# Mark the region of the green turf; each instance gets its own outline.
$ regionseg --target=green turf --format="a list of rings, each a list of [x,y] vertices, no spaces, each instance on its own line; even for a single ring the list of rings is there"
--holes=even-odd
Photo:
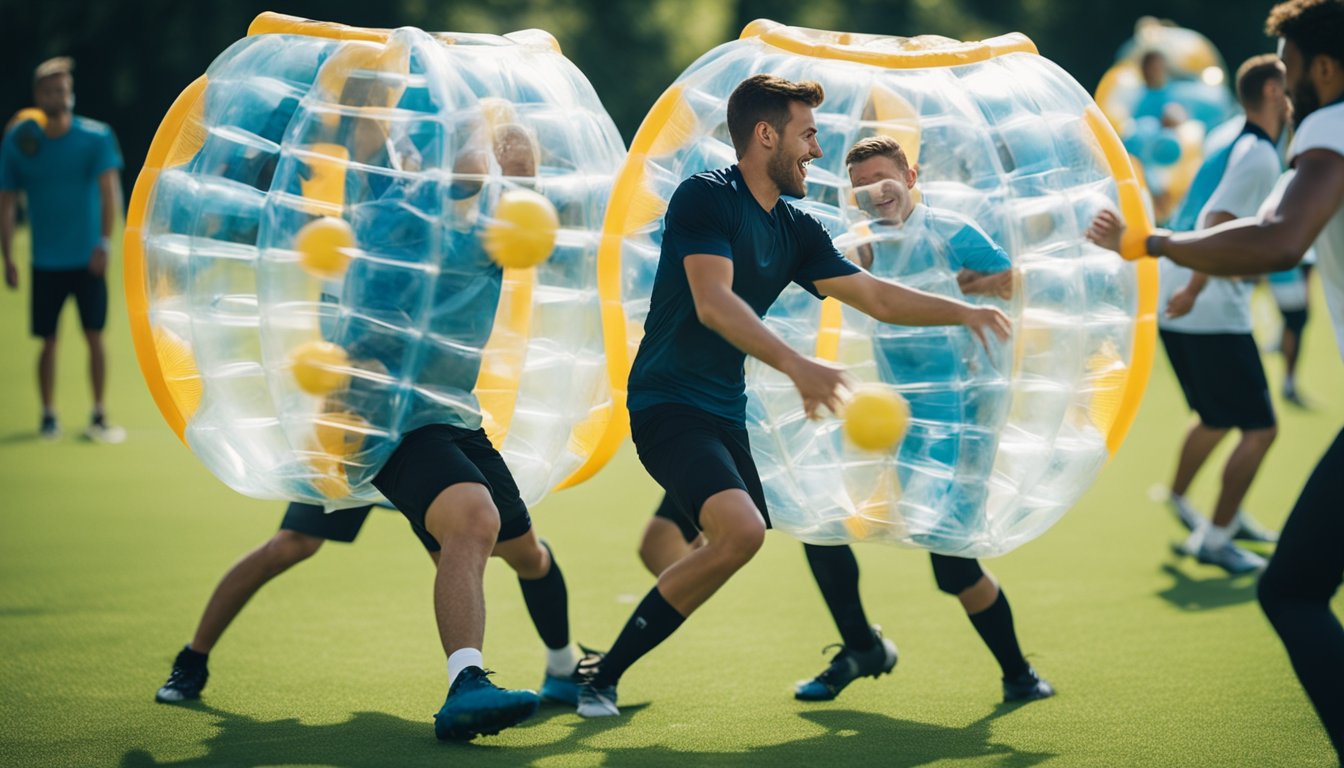
[[[837,639],[795,541],[773,533],[758,558],[668,642],[630,672],[621,689],[623,718],[586,723],[564,708],[548,708],[521,727],[467,746],[438,744],[429,723],[445,692],[444,661],[432,620],[430,566],[398,515],[379,512],[353,546],[333,545],[263,591],[216,649],[203,705],[171,708],[151,700],[216,581],[234,559],[274,530],[282,505],[241,498],[212,478],[166,428],[147,395],[134,363],[120,295],[113,301],[111,415],[130,430],[126,445],[106,447],[77,441],[89,401],[73,309],[66,314],[58,394],[68,436],[53,445],[36,441],[37,403],[32,370],[37,345],[26,337],[26,291],[0,295],[6,371],[0,379],[0,468],[10,501],[0,516],[0,766],[532,765],[542,767],[608,765],[763,766],[880,764],[886,766],[1318,766],[1332,763],[1328,743],[1254,599],[1254,583],[1167,554],[1179,530],[1148,490],[1166,480],[1186,416],[1164,359],[1158,361],[1143,411],[1126,446],[1081,503],[1045,537],[990,565],[1007,587],[1028,656],[1061,691],[1057,698],[1011,710],[998,705],[997,669],[953,599],[936,592],[924,554],[875,546],[859,548],[868,611],[900,645],[902,659],[893,676],[858,682],[835,703],[805,706],[791,700],[790,685],[824,666],[823,646]],[[657,494],[627,448],[595,481],[547,500],[535,511],[539,530],[552,541],[570,587],[574,635],[590,645],[606,647],[650,582],[633,550]],[[1343,368],[1320,309],[1307,333],[1303,390],[1321,401],[1311,414],[1282,408],[1282,432],[1248,504],[1265,523],[1279,525],[1311,468],[1344,421]],[[490,564],[487,660],[503,685],[539,684],[543,655],[511,575],[501,563]],[[1210,469],[1193,494],[1202,506],[1210,502],[1217,473]]]

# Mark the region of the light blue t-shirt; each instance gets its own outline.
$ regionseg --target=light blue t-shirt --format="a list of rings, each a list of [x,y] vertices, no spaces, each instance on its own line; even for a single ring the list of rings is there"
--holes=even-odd
[[[0,190],[26,192],[31,225],[33,267],[46,270],[71,270],[87,268],[93,250],[101,241],[101,197],[98,180],[105,171],[122,169],[122,158],[114,135],[107,124],[76,116],[68,133],[51,139],[32,121],[21,122],[6,134],[0,147]]]

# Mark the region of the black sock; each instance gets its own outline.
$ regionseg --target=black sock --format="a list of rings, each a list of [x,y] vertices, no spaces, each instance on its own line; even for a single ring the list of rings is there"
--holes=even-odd
[[[990,607],[978,613],[968,615],[969,619],[995,657],[1001,667],[1004,679],[1011,680],[1025,673],[1029,666],[1021,652],[1015,632],[1011,609],[1004,592],[1000,589],[998,597]]]
[[[592,682],[596,687],[606,687],[615,684],[626,670],[636,661],[676,631],[686,619],[668,603],[655,586],[646,596],[633,613],[614,644],[601,661],[598,672]]]
[[[567,591],[562,573],[548,544],[541,541],[550,556],[550,567],[546,574],[539,579],[529,580],[518,578],[525,603],[539,635],[546,646],[551,649],[565,648],[570,642],[567,606]]]
[[[804,544],[805,552],[814,577],[841,635],[844,645],[853,651],[860,652],[870,650],[877,642],[867,618],[859,595],[859,568],[852,550],[849,546],[821,546]]]
[[[187,644],[179,654],[176,660],[176,663],[192,667],[203,666],[207,663],[209,654],[196,651]]]

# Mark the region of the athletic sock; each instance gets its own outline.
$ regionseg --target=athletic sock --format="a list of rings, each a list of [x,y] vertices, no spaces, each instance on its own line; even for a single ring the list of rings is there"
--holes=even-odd
[[[597,674],[591,682],[597,687],[602,688],[616,684],[625,671],[636,661],[676,631],[685,619],[675,608],[668,603],[655,586],[646,596],[633,613],[612,647],[602,659]]]
[[[578,657],[572,645],[567,644],[562,648],[547,648],[547,658],[546,671],[549,676],[566,678],[574,673],[578,661]]]
[[[539,635],[548,649],[567,649],[570,642],[567,603],[567,590],[562,573],[548,544],[542,540],[541,545],[548,551],[550,563],[547,573],[537,580],[518,579],[526,606]]]
[[[450,689],[461,671],[467,667],[472,666],[483,669],[483,658],[481,650],[473,648],[462,648],[452,653],[448,658],[447,664]]]
[[[183,647],[183,652],[179,655],[178,659],[192,666],[202,666],[207,663],[209,654],[199,652],[191,648],[190,643]]]
[[[1210,524],[1204,533],[1203,542],[1203,546],[1211,551],[1221,549],[1231,542],[1235,534],[1238,527],[1238,522],[1234,519],[1233,523],[1223,527]]]
[[[874,647],[876,639],[865,613],[859,593],[859,568],[852,550],[849,546],[821,546],[804,544],[804,550],[814,577],[846,647],[855,652],[867,651]]]
[[[1029,666],[1021,651],[1015,632],[1011,608],[1004,592],[1000,589],[998,596],[992,605],[981,612],[967,615],[970,621],[1000,665],[1004,679],[1011,680],[1023,674]]]

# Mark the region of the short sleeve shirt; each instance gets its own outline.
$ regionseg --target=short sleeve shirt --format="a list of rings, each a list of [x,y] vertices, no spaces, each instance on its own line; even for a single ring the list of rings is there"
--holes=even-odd
[[[1344,358],[1344,208],[1337,208],[1314,243],[1337,344]],[[1308,115],[1301,123],[1289,151],[1293,165],[1302,154],[1315,150],[1324,150],[1344,157],[1344,102],[1337,101]]]
[[[744,371],[745,354],[698,320],[684,265],[684,257],[701,253],[733,260],[733,291],[762,317],[791,281],[821,299],[814,281],[857,273],[860,269],[840,255],[820,222],[781,198],[769,212],[763,209],[750,192],[737,166],[699,174],[680,183],[665,214],[661,252],[643,337],[629,379],[629,409],[634,412],[662,403],[687,404],[736,423],[744,423],[746,401]]]
[[[1264,200],[1269,196],[1283,169],[1276,148],[1268,136],[1249,124],[1233,146],[1222,178],[1198,215],[1199,227],[1208,227],[1208,216],[1218,212],[1226,212],[1237,218],[1255,216]],[[1184,316],[1171,319],[1159,314],[1159,325],[1165,330],[1197,334],[1249,334],[1252,330],[1250,301],[1252,285],[1242,280],[1212,277],[1199,295],[1192,310]],[[1189,281],[1191,270],[1165,261],[1160,274],[1159,308],[1164,307],[1170,296]]]
[[[101,243],[101,196],[98,179],[105,171],[122,169],[122,159],[114,134],[105,123],[75,116],[69,132],[51,139],[32,121],[20,122],[6,133],[0,147],[0,190],[26,192],[31,225],[33,266],[45,270],[73,270],[87,268],[94,248]]]

